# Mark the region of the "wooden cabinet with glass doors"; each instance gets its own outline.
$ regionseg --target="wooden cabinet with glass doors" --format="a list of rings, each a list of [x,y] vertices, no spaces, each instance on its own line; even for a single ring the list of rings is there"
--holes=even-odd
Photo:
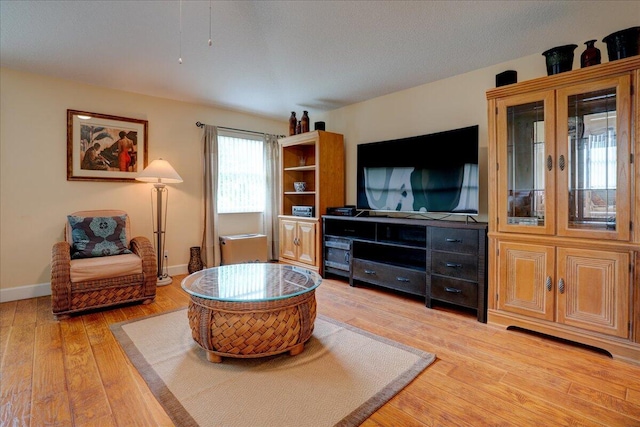
[[[603,349],[616,357],[640,363],[640,338],[637,324],[640,320],[639,298],[640,286],[634,273],[640,249],[640,234],[634,231],[640,224],[639,202],[640,170],[633,161],[640,148],[638,141],[638,97],[633,97],[632,87],[637,87],[640,76],[640,57],[633,57],[604,64],[493,89],[487,92],[489,123],[489,180],[497,185],[489,196],[489,298],[488,322],[505,326],[516,326]]]
[[[344,164],[345,160],[343,135],[324,131],[314,131],[279,139],[281,168],[280,173],[280,196],[281,200],[279,216],[279,261],[320,271],[322,253],[321,248],[322,236],[319,218],[326,213],[327,207],[337,207],[344,206],[345,201]],[[305,182],[305,188],[295,188],[296,182]]]

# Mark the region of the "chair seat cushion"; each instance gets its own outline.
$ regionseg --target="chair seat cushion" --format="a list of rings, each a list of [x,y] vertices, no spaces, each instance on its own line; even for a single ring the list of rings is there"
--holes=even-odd
[[[75,283],[108,278],[112,278],[129,275],[142,274],[142,259],[135,254],[128,254],[99,257],[76,259],[70,261],[70,281]]]

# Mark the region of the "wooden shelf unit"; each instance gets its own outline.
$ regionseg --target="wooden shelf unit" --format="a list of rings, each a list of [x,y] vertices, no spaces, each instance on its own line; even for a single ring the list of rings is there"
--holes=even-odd
[[[322,131],[314,131],[279,139],[281,164],[280,185],[281,203],[279,215],[280,245],[279,261],[320,271],[322,255],[321,246],[322,233],[318,218],[326,212],[327,207],[343,206],[345,201],[345,181],[344,170],[345,164],[343,135],[335,133]],[[294,216],[294,206],[310,207],[310,216]],[[294,182],[306,182],[306,191],[295,191]]]

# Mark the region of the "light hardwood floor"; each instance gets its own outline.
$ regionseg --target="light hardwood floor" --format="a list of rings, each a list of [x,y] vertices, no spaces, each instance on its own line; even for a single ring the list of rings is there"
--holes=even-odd
[[[640,426],[640,366],[614,360],[607,356],[591,350],[525,333],[500,329],[477,322],[473,314],[440,307],[428,310],[421,301],[377,289],[362,287],[352,288],[342,281],[326,279],[317,291],[318,312],[369,331],[436,354],[438,359],[414,381],[366,421],[363,426]],[[187,306],[188,297],[180,288],[181,276],[176,276],[172,285],[159,288],[155,302],[149,305],[132,305],[56,321],[52,315],[49,296],[0,304],[1,395],[0,426],[169,426],[173,424],[121,350],[109,329],[109,324]]]

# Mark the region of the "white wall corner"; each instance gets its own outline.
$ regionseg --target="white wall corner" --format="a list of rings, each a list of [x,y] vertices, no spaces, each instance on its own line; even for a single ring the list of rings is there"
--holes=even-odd
[[[50,281],[46,283],[36,284],[4,289],[0,289],[0,302],[6,302],[39,297],[44,296],[51,295]]]

